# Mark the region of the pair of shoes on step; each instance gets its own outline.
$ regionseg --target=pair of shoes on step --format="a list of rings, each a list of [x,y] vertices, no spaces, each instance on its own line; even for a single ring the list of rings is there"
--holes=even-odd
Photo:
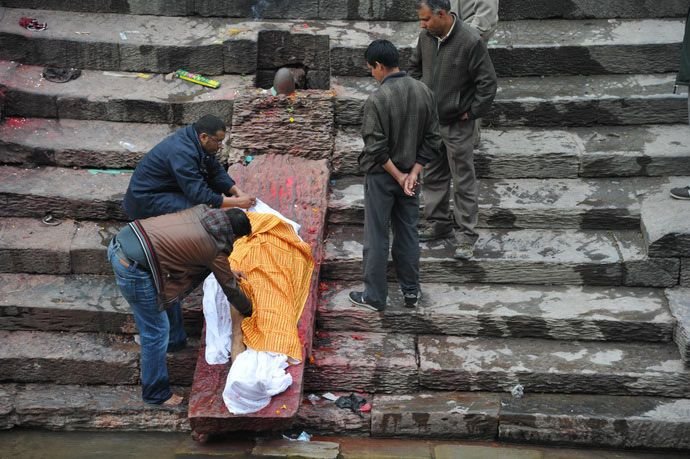
[[[384,304],[366,299],[364,292],[358,291],[350,291],[349,296],[350,302],[355,305],[363,307],[376,312],[382,312],[385,308]],[[404,293],[403,295],[405,307],[414,308],[418,305],[422,295],[421,290],[417,290],[417,292],[411,293]]]
[[[450,239],[454,237],[454,233],[452,229],[440,229],[433,224],[422,229],[419,233],[419,240],[423,242],[427,242],[439,240]],[[474,244],[467,242],[462,242],[457,245],[453,256],[455,259],[466,260],[473,257]]]

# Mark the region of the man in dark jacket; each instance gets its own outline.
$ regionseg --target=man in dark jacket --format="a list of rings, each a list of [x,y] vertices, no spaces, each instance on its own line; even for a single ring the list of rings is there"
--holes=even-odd
[[[131,178],[122,206],[130,219],[138,219],[176,212],[200,204],[205,204],[212,208],[231,207],[250,208],[255,201],[254,197],[242,192],[220,164],[215,155],[222,148],[226,130],[224,122],[213,115],[206,115],[192,125],[180,129],[154,147],[138,164]]]
[[[433,91],[437,102],[441,136],[443,140],[442,157],[428,165],[424,173],[422,191],[424,198],[424,214],[427,226],[420,234],[420,240],[433,240],[453,237],[453,221],[450,216],[450,184],[453,180],[454,219],[459,229],[455,234],[456,243],[455,258],[470,258],[473,254],[473,247],[478,237],[475,228],[478,217],[477,187],[473,159],[473,137],[475,120],[486,114],[490,108],[497,90],[496,74],[485,44],[477,31],[463,23],[450,9],[450,0],[423,0],[416,3],[421,26],[424,30],[420,33],[417,46],[410,60],[412,77],[420,79]]]
[[[215,155],[222,147],[226,131],[225,123],[214,115],[205,115],[192,125],[180,129],[157,145],[140,161],[131,178],[123,203],[123,208],[130,219],[140,219],[177,212],[199,204],[204,204],[212,208],[240,207],[249,209],[255,202],[255,198],[241,191],[219,162]],[[183,323],[182,308],[179,302],[166,308],[170,324],[169,351],[173,352],[182,349],[186,346],[187,338]]]
[[[134,221],[123,228],[113,239],[108,248],[108,257],[113,269],[118,287],[132,309],[140,336],[142,396],[145,402],[155,404],[178,405],[183,398],[172,393],[168,378],[166,356],[171,325],[165,310],[170,305],[179,304],[180,300],[200,284],[209,273],[213,272],[233,307],[231,313],[236,326],[240,324],[242,315],[251,315],[252,307],[251,302],[238,287],[235,274],[231,270],[228,259],[236,239],[251,234],[251,222],[241,209],[212,209],[205,205],[200,205],[177,213]]]
[[[400,71],[398,50],[388,40],[374,40],[365,52],[365,58],[372,75],[382,85],[365,102],[362,128],[364,147],[359,157],[360,168],[365,172],[365,203],[363,260],[364,272],[364,291],[348,294],[352,303],[377,311],[384,310],[387,298],[387,268],[389,249],[389,228],[393,234],[392,257],[406,306],[415,308],[421,295],[419,287],[419,242],[418,238],[419,200],[416,190],[418,175],[424,166],[437,157],[441,142],[433,94],[429,88]]]
[[[688,13],[685,26],[685,33],[682,46],[679,74],[677,75],[676,86],[682,85],[690,88],[690,9]],[[690,186],[686,186],[672,189],[670,193],[672,198],[686,200],[690,200]],[[690,124],[690,95],[689,93],[688,104],[689,122]]]

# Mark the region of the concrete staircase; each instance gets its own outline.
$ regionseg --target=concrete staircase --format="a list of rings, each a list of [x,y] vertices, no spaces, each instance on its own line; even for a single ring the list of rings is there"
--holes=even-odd
[[[489,46],[500,77],[498,94],[475,159],[480,180],[480,239],[472,261],[455,261],[446,243],[422,244],[423,303],[414,311],[404,310],[392,276],[390,308],[380,315],[349,305],[346,293],[361,281],[363,192],[355,161],[361,144],[357,131],[364,99],[377,85],[367,74],[361,54],[371,38],[390,38],[407,57],[418,33],[414,2],[305,0],[262,4],[252,10],[250,2],[2,0],[0,12],[0,110],[6,117],[0,128],[0,343],[0,425],[57,429],[190,430],[186,409],[151,409],[138,402],[138,353],[132,316],[113,284],[105,257],[106,243],[125,218],[119,207],[131,170],[144,153],[177,126],[210,112],[231,121],[235,103],[277,66],[308,62],[314,85],[323,83],[326,71],[335,97],[335,143],[329,155],[332,181],[313,360],[305,372],[305,390],[316,393],[361,391],[372,401],[373,411],[360,417],[324,400],[303,403],[294,424],[311,432],[387,437],[462,438],[626,447],[690,449],[690,289],[690,226],[686,222],[687,203],[669,200],[668,188],[690,182],[690,142],[686,95],[672,94],[687,1],[668,0],[652,6],[644,0],[501,1],[501,26]],[[171,378],[179,387],[190,387],[195,366],[198,338],[190,350],[170,355]],[[214,76],[223,86],[215,91],[163,76],[181,67]],[[82,68],[81,78],[62,85],[40,78],[44,65]],[[202,321],[198,293],[187,300],[186,320],[191,336],[201,336]],[[16,25],[22,15],[49,22],[46,32],[29,32]],[[521,383],[527,395],[515,400],[509,391]],[[57,227],[40,223],[49,213]]]

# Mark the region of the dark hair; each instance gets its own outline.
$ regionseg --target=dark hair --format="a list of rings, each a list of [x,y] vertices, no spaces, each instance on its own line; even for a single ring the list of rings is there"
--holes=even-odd
[[[224,122],[216,116],[212,115],[205,115],[193,124],[194,129],[198,135],[204,133],[210,135],[215,135],[219,131],[226,131],[226,127]]]
[[[447,11],[445,12],[450,12],[451,8],[450,1],[448,0],[417,0],[416,5],[417,11],[423,7],[426,6],[431,10],[433,14],[438,14],[442,10]]]
[[[390,41],[383,39],[378,39],[371,42],[364,54],[365,59],[369,65],[374,66],[377,61],[386,67],[391,68],[399,67],[399,54],[397,49]]]
[[[244,211],[238,208],[230,208],[225,211],[227,216],[230,221],[233,233],[237,239],[238,238],[251,234],[252,230],[251,223],[249,219]]]

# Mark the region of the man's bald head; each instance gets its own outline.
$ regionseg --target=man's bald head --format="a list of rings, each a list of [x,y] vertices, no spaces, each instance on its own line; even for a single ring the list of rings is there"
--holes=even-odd
[[[291,71],[287,68],[283,67],[278,70],[275,75],[273,83],[273,87],[277,94],[283,94],[287,95],[292,94],[295,90],[295,82]]]

